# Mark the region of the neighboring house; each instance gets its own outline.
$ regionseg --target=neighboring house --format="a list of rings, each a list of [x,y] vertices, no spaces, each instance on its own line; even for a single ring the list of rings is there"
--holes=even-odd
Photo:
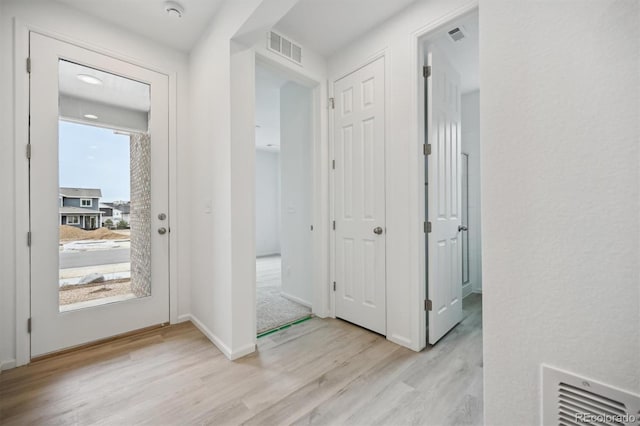
[[[122,221],[122,216],[121,211],[113,207],[112,203],[100,203],[99,208],[102,214],[101,219],[101,223],[104,227],[107,220],[111,220],[115,226],[121,219]]]
[[[105,221],[109,219],[112,221],[114,226],[119,222],[123,220],[129,223],[130,221],[130,202],[118,201],[114,202],[106,202],[100,203],[99,207],[102,214],[101,222],[103,227]]]
[[[95,229],[100,226],[102,213],[99,208],[99,201],[101,197],[101,190],[92,188],[59,188],[59,205],[60,225],[66,225],[73,226],[84,229]]]

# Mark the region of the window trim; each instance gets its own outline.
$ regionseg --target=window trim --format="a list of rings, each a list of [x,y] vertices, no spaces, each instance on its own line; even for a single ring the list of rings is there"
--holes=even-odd
[[[78,215],[67,215],[66,218],[66,224],[69,225],[80,225],[80,216]],[[71,217],[75,219],[75,221],[70,221]]]
[[[90,198],[81,198],[80,201],[80,207],[93,207],[93,200]],[[88,204],[84,204],[85,201],[88,201]]]

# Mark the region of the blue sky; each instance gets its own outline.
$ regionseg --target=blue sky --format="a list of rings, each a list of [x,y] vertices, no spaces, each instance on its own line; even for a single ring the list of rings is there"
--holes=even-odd
[[[59,121],[59,181],[61,187],[98,188],[102,190],[101,202],[108,202],[118,200],[128,201],[130,196],[129,154],[129,137],[125,135],[115,135],[113,130],[62,121]]]

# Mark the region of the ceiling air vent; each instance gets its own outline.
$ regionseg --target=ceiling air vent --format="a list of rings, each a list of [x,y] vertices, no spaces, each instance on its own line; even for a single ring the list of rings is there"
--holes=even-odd
[[[452,41],[457,42],[465,38],[466,36],[462,28],[461,27],[457,27],[447,32],[449,36],[452,40]]]
[[[272,31],[268,33],[267,45],[268,49],[302,66],[302,50],[301,46],[282,36]]]
[[[640,420],[640,396],[598,382],[547,366],[543,365],[542,383],[543,393],[543,425],[572,426],[594,425],[621,426],[636,426]]]

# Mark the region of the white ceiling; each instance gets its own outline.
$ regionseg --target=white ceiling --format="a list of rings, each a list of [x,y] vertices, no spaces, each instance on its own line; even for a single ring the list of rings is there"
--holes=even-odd
[[[147,84],[63,60],[61,60],[59,66],[59,94],[104,104],[139,111],[148,112],[150,108],[150,89]],[[98,78],[103,83],[98,85],[89,84],[80,80],[77,76],[83,74]]]
[[[479,89],[479,26],[478,15],[477,12],[460,19],[445,28],[442,34],[435,37],[426,44],[426,51],[429,45],[433,45],[446,54],[452,64],[458,71],[461,77],[461,93],[467,93]],[[465,38],[457,42],[453,42],[446,32],[456,27],[461,27],[466,36]]]
[[[276,26],[278,30],[302,45],[324,56],[328,56],[385,20],[405,8],[416,0],[300,0],[291,10]]]
[[[60,2],[94,16],[101,18],[118,26],[147,37],[177,49],[189,51],[208,26],[217,10],[224,0],[177,0],[184,8],[184,15],[180,18],[169,16],[164,9],[165,0],[56,0]]]

